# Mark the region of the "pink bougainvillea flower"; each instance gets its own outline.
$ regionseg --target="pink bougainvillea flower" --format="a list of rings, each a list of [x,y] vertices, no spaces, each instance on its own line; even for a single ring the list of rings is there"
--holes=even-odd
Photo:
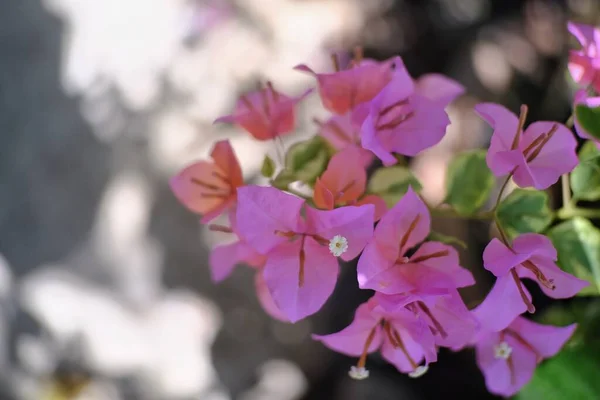
[[[576,91],[574,99],[575,105],[582,104],[589,107],[600,107],[600,97],[589,97],[584,89]],[[576,116],[578,114],[575,114],[574,124],[575,130],[581,138],[591,140],[595,143],[598,148],[600,148],[600,140],[592,135],[581,125]]]
[[[393,312],[385,311],[373,296],[370,300],[358,307],[353,322],[348,326],[339,332],[327,335],[313,335],[314,339],[319,341],[329,348],[346,355],[360,357],[357,365],[352,367],[350,371],[350,376],[355,379],[363,379],[368,377],[369,373],[365,367],[368,354],[380,350],[384,359],[396,367],[400,372],[407,373],[412,377],[418,377],[424,374],[428,368],[428,364],[437,361],[437,353],[433,335],[426,322],[416,317],[414,313],[406,309],[399,309]],[[424,366],[420,364],[424,361]]]
[[[568,22],[568,30],[572,33],[583,47],[579,50],[571,50],[569,56],[568,67],[573,80],[577,83],[584,86],[592,85],[596,92],[600,92],[600,30],[593,26]]]
[[[533,187],[540,190],[545,189],[557,182],[560,176],[573,170],[578,163],[576,151],[577,143],[573,134],[566,126],[555,122],[545,121],[535,122],[524,129],[527,112],[527,107],[523,104],[519,118],[501,105],[490,103],[481,103],[474,107],[478,113],[494,130],[486,159],[487,164],[496,177],[513,173],[514,183],[521,187]]]
[[[270,140],[290,132],[294,129],[295,123],[295,112],[294,108],[296,104],[309,94],[311,90],[306,91],[301,95],[297,97],[289,97],[275,90],[270,82],[267,82],[266,88],[241,96],[237,103],[233,114],[218,118],[215,122],[224,122],[237,124],[248,132],[255,138],[262,141]]]
[[[467,308],[456,289],[445,289],[443,290],[431,290],[427,292],[408,293],[395,295],[386,295],[378,292],[375,296],[378,302],[386,311],[394,312],[400,309],[407,309],[426,322],[434,335],[436,345],[451,348],[460,348],[469,343],[474,336],[478,326],[478,322]]]
[[[430,231],[430,215],[427,207],[415,192],[410,188],[400,201],[381,218],[375,230],[373,239],[370,240],[359,260],[357,270],[359,287],[363,289],[371,289],[387,294],[395,294],[416,291],[427,291],[433,289],[452,289],[471,285],[475,283],[471,273],[460,266],[457,251],[451,246],[437,242],[424,242]],[[422,243],[411,256],[409,251]]]
[[[350,111],[358,105],[369,101],[375,97],[390,80],[392,76],[392,61],[377,62],[372,60],[362,58],[362,54],[358,52],[347,70],[340,70],[338,59],[335,55],[332,56],[335,72],[331,73],[317,73],[305,65],[298,65],[294,69],[312,74],[317,78],[320,96],[324,107],[335,114],[342,115]]]
[[[506,397],[512,396],[531,380],[536,367],[542,360],[554,356],[559,351],[572,335],[576,328],[576,324],[564,327],[558,327],[538,324],[519,316],[506,327],[499,331],[483,330],[479,335],[475,345],[477,364],[483,373],[488,390],[492,393]]]
[[[483,257],[484,267],[497,277],[496,283],[484,301],[476,310],[477,318],[492,330],[499,330],[519,315],[526,311],[535,312],[535,308],[532,303],[530,294],[520,280],[526,278],[536,281],[544,293],[550,297],[557,299],[569,298],[575,295],[583,288],[589,285],[588,282],[575,277],[561,270],[555,263],[557,253],[549,238],[541,234],[527,233],[516,238],[510,248],[497,239],[493,239],[484,250]]]
[[[373,234],[374,206],[370,204],[359,206],[348,206],[329,211],[322,211],[306,206],[304,200],[271,187],[245,186],[238,189],[238,204],[236,217],[240,236],[258,252],[267,256],[264,272],[265,281],[275,303],[291,322],[295,322],[318,311],[329,297],[335,286],[339,270],[337,256],[347,262],[357,257]]]
[[[335,154],[330,161],[326,170],[316,181],[314,188],[314,192],[313,199],[316,206],[322,209],[331,210],[338,206],[351,205],[373,204],[375,207],[375,220],[378,220],[386,212],[387,208],[385,201],[379,196],[369,194],[365,195],[367,176],[366,172],[363,166],[356,161],[360,159],[360,150],[355,147],[347,147],[347,148]]]
[[[379,95],[372,100],[368,114],[362,123],[361,132],[361,142],[363,147],[371,151],[387,166],[395,164],[397,160],[392,153],[396,153],[408,156],[413,156],[438,143],[443,137],[450,122],[445,108],[454,98],[463,92],[463,88],[457,83],[440,75],[428,75],[415,83],[406,69],[400,57],[396,57],[394,74],[392,79]]]
[[[208,223],[236,203],[236,189],[244,183],[240,166],[233,150],[228,140],[215,142],[211,155],[214,162],[200,161],[188,166],[171,179],[170,184],[172,190],[180,202],[193,212],[203,214],[202,223]]]
[[[235,235],[237,240],[231,243],[214,247],[211,251],[209,257],[209,262],[211,275],[211,279],[216,283],[220,282],[230,276],[236,265],[244,264],[256,269],[255,280],[255,287],[259,301],[265,311],[274,318],[282,321],[287,322],[287,318],[283,314],[276,306],[266,286],[263,275],[263,269],[266,262],[266,256],[257,252],[239,237],[236,228],[234,212],[229,212],[230,227],[213,224],[209,225],[209,230]]]
[[[361,163],[366,168],[371,164],[374,158],[373,153],[361,147],[360,142],[360,126],[353,122],[350,115],[346,115],[342,116],[334,115],[328,121],[324,123],[316,119],[314,121],[320,127],[319,134],[329,142],[333,148],[339,151],[349,147],[357,148],[359,150]]]

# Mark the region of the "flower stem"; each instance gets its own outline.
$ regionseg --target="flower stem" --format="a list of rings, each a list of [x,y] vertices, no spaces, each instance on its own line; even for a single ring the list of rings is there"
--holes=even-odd
[[[502,198],[502,196],[507,186],[513,175],[511,172],[507,177],[502,186],[498,194],[494,207],[492,211],[494,215],[494,221],[499,232],[502,240],[506,246],[510,247],[509,240],[508,242],[508,237],[501,225],[496,213],[498,207]]]
[[[574,217],[580,217],[596,219],[600,219],[600,209],[593,209],[581,208],[569,206],[565,206],[557,211],[557,217],[560,219],[568,219]]]
[[[562,197],[563,209],[570,208],[572,208],[572,200],[569,179],[569,173],[561,175],[561,179]]]

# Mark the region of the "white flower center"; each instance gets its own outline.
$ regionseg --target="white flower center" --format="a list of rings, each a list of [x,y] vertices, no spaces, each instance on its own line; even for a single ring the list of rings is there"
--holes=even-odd
[[[329,247],[330,252],[335,256],[338,257],[347,251],[348,247],[348,242],[346,238],[340,235],[336,235],[330,240]]]
[[[369,377],[369,372],[366,368],[362,367],[360,367],[352,366],[349,372],[349,376],[353,379],[357,380],[361,380],[365,379]]]
[[[415,370],[409,373],[408,376],[412,378],[418,378],[424,375],[428,370],[428,365],[421,365],[423,366],[418,366]]]
[[[509,345],[509,344],[505,342],[500,343],[494,347],[494,354],[496,359],[502,359],[506,360],[510,357],[513,350]]]

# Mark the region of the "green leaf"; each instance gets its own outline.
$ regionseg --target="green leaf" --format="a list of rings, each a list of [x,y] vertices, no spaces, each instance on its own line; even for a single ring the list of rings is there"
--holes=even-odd
[[[590,140],[587,140],[581,148],[578,154],[578,157],[581,163],[589,159],[596,158],[594,157],[600,156],[600,151],[596,145],[596,143]]]
[[[290,184],[297,181],[298,180],[294,174],[289,171],[284,169],[276,176],[274,180],[271,181],[272,186],[273,186],[279,189],[283,190],[287,189]]]
[[[368,193],[376,194],[383,198],[389,208],[393,207],[407,191],[409,186],[412,186],[413,190],[420,191],[422,187],[419,181],[415,178],[407,167],[395,165],[395,166],[380,168],[375,171],[369,181],[367,189]]]
[[[543,231],[549,226],[553,219],[552,211],[549,206],[549,200],[546,192],[527,189],[516,189],[500,203],[496,212],[496,216],[505,231],[512,239],[522,233],[533,232],[538,233]]]
[[[582,346],[567,346],[557,355],[538,366],[532,379],[521,391],[516,397],[517,400],[583,400],[600,399],[600,363],[600,345],[598,343]]]
[[[447,192],[445,203],[449,204],[460,214],[465,215],[469,215],[474,213],[484,205],[488,199],[494,186],[495,180],[493,175],[486,164],[486,150],[476,150],[462,153],[457,156],[450,164],[447,174],[446,187]]]
[[[589,282],[592,284],[582,290],[579,295],[600,295],[600,231],[588,220],[580,217],[576,217],[554,227],[547,232],[548,236],[552,241],[558,252],[558,263],[563,270]]]
[[[297,180],[302,181],[308,184],[313,184],[318,176],[324,171],[328,163],[330,157],[326,142],[319,136],[315,136],[308,140],[294,144],[288,150],[285,157],[285,168],[289,176],[294,175]]]
[[[271,178],[275,172],[276,167],[275,163],[272,159],[272,158],[267,155],[266,155],[263,162],[261,169],[261,173],[264,177],[269,178]]]
[[[589,107],[583,104],[575,105],[575,117],[578,123],[585,131],[596,139],[600,139],[600,107]]]
[[[431,231],[427,239],[429,241],[435,241],[451,245],[457,245],[463,248],[463,249],[467,249],[467,244],[462,240],[456,237],[448,235],[433,231]]]
[[[570,182],[573,193],[573,197],[578,200],[585,200],[592,201],[600,199],[600,155],[595,156],[597,157],[589,158],[579,164],[573,171],[570,176]]]

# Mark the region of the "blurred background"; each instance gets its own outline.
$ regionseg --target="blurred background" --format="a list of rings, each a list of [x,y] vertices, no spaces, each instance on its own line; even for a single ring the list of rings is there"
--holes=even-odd
[[[320,313],[293,326],[272,320],[261,310],[254,293],[253,272],[241,267],[224,284],[211,284],[207,264],[208,250],[222,238],[208,232],[171,194],[167,180],[186,164],[207,156],[214,141],[230,137],[248,180],[257,182],[264,154],[276,152],[273,143],[258,143],[232,126],[211,124],[214,119],[231,111],[237,96],[269,78],[282,91],[294,95],[314,84],[312,78],[291,69],[300,62],[319,70],[329,69],[329,53],[363,45],[367,57],[383,59],[400,53],[413,77],[429,72],[443,72],[464,84],[468,92],[449,109],[453,123],[442,143],[411,161],[411,166],[424,185],[424,194],[433,204],[443,199],[445,166],[456,152],[487,145],[491,131],[471,110],[481,100],[496,101],[516,110],[521,103],[530,104],[530,119],[566,120],[570,112],[571,91],[565,78],[566,50],[572,42],[565,30],[566,18],[593,24],[600,9],[598,0],[449,0],[3,0],[0,9],[0,399],[178,400],[413,399],[463,398],[490,399],[471,352],[441,352],[440,359],[423,378],[413,381],[375,357],[369,360],[371,379],[355,383],[346,374],[354,360],[337,355],[310,339],[310,333],[331,333],[349,323],[356,306],[370,294],[358,292],[353,266],[344,267],[336,292]],[[476,304],[493,282],[481,267],[480,256],[490,230],[486,222],[458,223],[454,220],[435,220],[436,230],[466,239],[471,250],[462,253],[462,263],[473,270],[480,284],[464,292],[467,303]],[[290,144],[316,132],[311,118],[325,114],[316,95],[302,103],[297,133],[285,139]]]

